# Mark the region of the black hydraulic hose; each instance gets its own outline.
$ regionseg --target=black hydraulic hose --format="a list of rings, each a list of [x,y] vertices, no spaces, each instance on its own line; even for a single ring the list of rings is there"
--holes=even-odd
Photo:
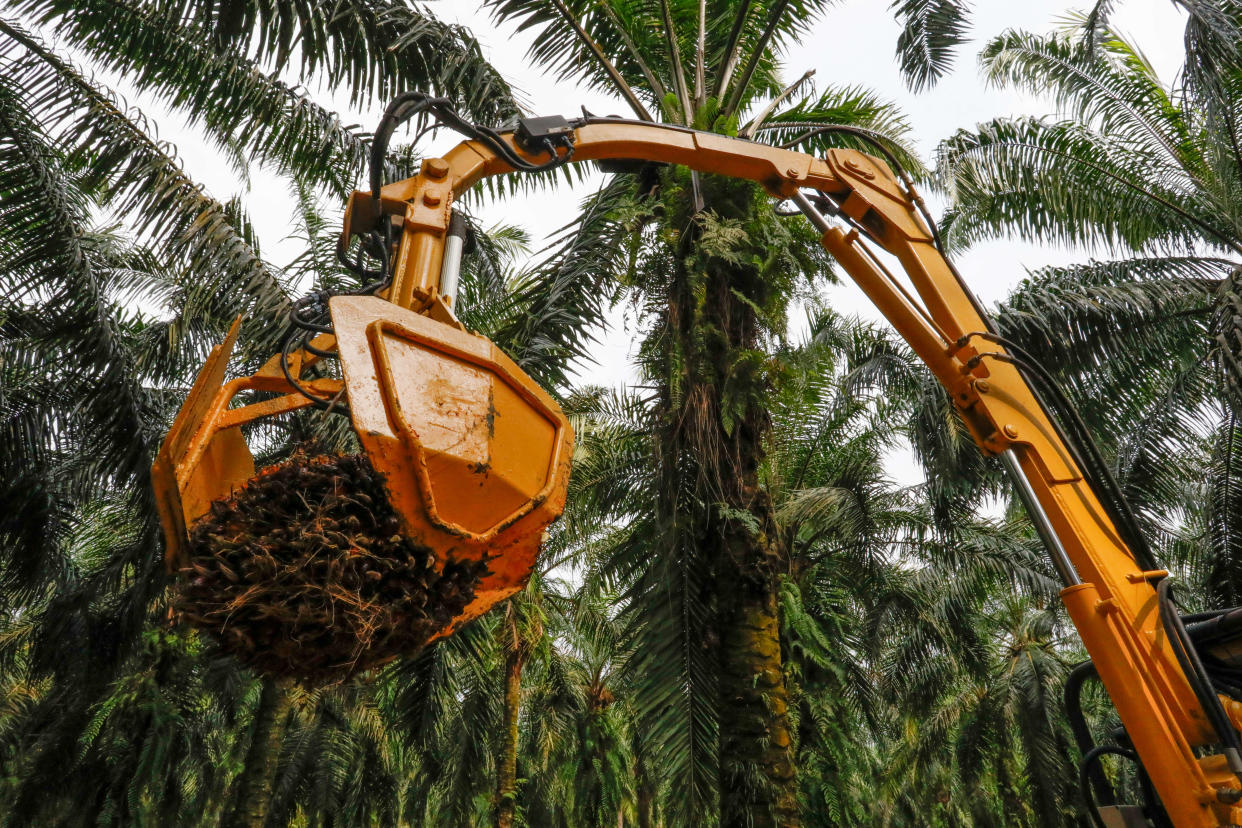
[[[1093,491],[1099,496],[1101,504],[1133,558],[1144,570],[1151,571],[1159,568],[1128,503],[1076,408],[1052,378],[1048,377],[1037,363],[1002,353],[989,353],[982,356],[1013,364],[1025,379],[1045,412],[1059,414],[1049,419]],[[1057,404],[1050,406],[1043,401],[1041,391],[1050,393]],[[1075,435],[1067,433],[1063,420],[1074,426]]]
[[[1225,610],[1218,610],[1208,613],[1199,613],[1182,617],[1183,624],[1188,624],[1187,631],[1189,638],[1201,646],[1234,637],[1242,627],[1242,607]]]
[[[367,285],[360,290],[366,293],[372,293],[388,284],[389,280],[382,269],[369,269],[363,263],[363,256],[365,252],[365,242],[360,242],[352,259],[350,258],[347,248],[338,245],[336,249],[336,255],[339,262],[347,269],[359,277]],[[376,251],[381,251],[384,240],[383,234],[377,229],[373,229],[369,236]],[[378,252],[375,258],[380,258]]]
[[[1186,628],[1172,601],[1171,591],[1172,581],[1164,577],[1157,586],[1158,612],[1162,625],[1177,659],[1208,720],[1222,745],[1231,770],[1237,775],[1242,771],[1242,740],[1232,725],[1198,653],[1186,632]]]
[[[286,338],[290,342],[296,335],[296,330],[305,331],[301,348],[321,358],[334,359],[338,356],[333,352],[316,347],[311,342],[312,334],[331,334],[335,331],[330,325],[315,321],[327,315],[326,301],[331,296],[325,291],[316,291],[296,301],[290,311],[289,316],[292,326]],[[305,313],[309,310],[315,311],[314,318],[309,318]]]
[[[616,116],[600,116],[587,114],[581,119],[576,119],[570,123],[577,125],[630,124],[671,131],[693,134],[705,133],[705,131],[686,126],[664,123],[656,123],[639,119]]]
[[[529,162],[517,154],[496,130],[486,126],[469,122],[456,111],[448,98],[432,96],[426,93],[414,91],[399,94],[387,107],[373,136],[369,156],[369,181],[374,212],[380,220],[383,273],[387,274],[389,269],[387,258],[391,245],[391,225],[383,219],[380,200],[384,181],[385,162],[389,143],[397,128],[409,119],[425,112],[435,117],[439,123],[470,139],[483,143],[517,172],[537,172],[553,169],[567,164],[572,159],[574,151],[572,140],[567,137],[557,140],[546,136],[534,147],[522,147],[531,151],[541,150],[548,155],[548,161],[537,163]],[[564,154],[558,153],[558,148],[565,148]]]
[[[1217,617],[1227,613],[1235,611],[1235,609],[1217,609],[1188,614],[1184,614],[1181,616],[1184,623],[1193,625],[1187,629],[1193,636],[1197,624]]]
[[[958,340],[959,347],[967,344],[971,338],[978,337],[1001,345],[1013,353],[987,353],[976,356],[972,361],[990,358],[1011,363],[1016,366],[1031,386],[1049,394],[1053,403],[1051,410],[1056,410],[1058,416],[1053,419],[1053,424],[1093,489],[1100,498],[1101,503],[1137,563],[1149,572],[1159,568],[1146,538],[1129,504],[1080,413],[1049,371],[1020,345],[1002,336],[989,332],[970,332]],[[1072,437],[1064,431],[1064,424],[1070,425],[1075,433]]]
[[[1082,708],[1081,699],[1082,688],[1088,679],[1099,679],[1098,672],[1093,662],[1088,660],[1077,665],[1067,677],[1064,688],[1064,703],[1069,724],[1085,766],[1085,757],[1091,754],[1096,746]],[[1097,763],[1084,775],[1084,779],[1088,778],[1094,790],[1094,802],[1112,805],[1116,802],[1115,791]],[[1086,785],[1084,781],[1084,796]]]
[[[1093,772],[1097,773],[1103,778],[1102,770],[1099,766],[1099,759],[1105,755],[1115,755],[1139,763],[1138,757],[1132,750],[1114,745],[1101,745],[1094,747],[1085,754],[1079,766],[1079,786],[1088,807],[1088,813],[1096,828],[1108,828],[1099,812],[1099,805],[1093,794],[1089,780]],[[1103,804],[1111,805],[1115,803],[1110,801]]]
[[[332,333],[332,326],[325,325],[308,318],[304,315],[304,311],[317,305],[322,307],[328,297],[326,291],[317,291],[301,298],[294,302],[289,314],[291,322],[296,326],[304,330],[322,333]],[[323,316],[322,309],[317,316]]]
[[[294,376],[289,364],[289,359],[294,346],[297,341],[296,329],[291,329],[285,338],[280,354],[279,363],[287,383],[298,393],[311,402],[312,406],[320,410],[344,414],[348,413],[347,408],[336,399],[327,399],[308,390],[299,382],[300,372],[299,366],[299,377]],[[300,347],[305,347],[305,340]]]
[[[301,348],[306,351],[314,355],[323,359],[337,359],[338,355],[336,352],[322,349],[312,345],[310,339],[308,338],[303,341]]]
[[[515,153],[499,132],[487,126],[470,122],[461,117],[448,98],[431,96],[421,92],[407,92],[398,96],[389,104],[373,137],[370,153],[370,181],[372,196],[377,202],[383,185],[383,173],[388,144],[394,132],[402,123],[423,112],[431,113],[440,123],[466,137],[485,144],[515,170],[521,172],[537,172],[564,165],[571,160],[573,151],[572,143],[568,140],[560,142],[545,138],[538,147],[549,155],[548,161],[537,163],[527,161]],[[558,146],[563,146],[566,151],[563,155],[558,154]]]

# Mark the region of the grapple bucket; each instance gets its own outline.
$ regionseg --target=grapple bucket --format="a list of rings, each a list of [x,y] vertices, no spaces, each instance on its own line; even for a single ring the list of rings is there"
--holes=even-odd
[[[544,531],[564,507],[573,437],[570,425],[554,401],[487,339],[373,296],[337,296],[329,303],[334,332],[316,338],[314,348],[291,355],[294,378],[317,359],[313,351],[336,353],[344,380],[304,378],[292,386],[277,356],[254,375],[225,382],[225,370],[238,333],[238,324],[209,357],[162,447],[153,468],[153,481],[166,536],[168,567],[183,574],[182,614],[209,630],[244,660],[273,672],[330,680],[388,660],[475,618],[522,587],[532,571]],[[298,475],[321,479],[333,463],[307,462],[303,468],[257,471],[241,429],[245,423],[311,406],[312,397],[346,404],[365,456],[340,465],[353,470],[370,462],[361,484],[357,475],[329,484],[330,498],[356,503],[351,485],[365,485],[385,506],[388,523],[400,527],[399,538],[389,530],[356,545],[339,531],[324,532],[322,511],[305,518],[306,527],[276,525],[265,510],[274,485],[297,488]],[[203,556],[204,543],[219,543],[222,524],[245,535],[254,513],[267,534],[251,545],[271,550],[273,538],[294,537],[301,546],[295,556],[272,550],[272,561],[215,562],[219,555]],[[299,597],[282,607],[281,592],[318,593],[327,609],[313,625],[306,620],[316,610]],[[258,403],[230,406],[241,391],[277,392]],[[294,568],[324,565],[322,583]],[[306,538],[333,537],[322,556]],[[441,591],[429,599],[412,594],[423,589]],[[384,547],[379,561],[368,543]],[[295,590],[284,589],[290,578],[300,579]],[[316,661],[318,651],[336,654]],[[354,614],[342,620],[341,606]]]
[[[374,468],[379,472],[409,539],[434,551],[438,562],[487,560],[488,571],[475,591],[475,597],[449,629],[477,616],[521,587],[531,573],[544,530],[563,510],[574,434],[555,401],[488,340],[373,297],[338,296],[329,302],[354,427]]]
[[[182,617],[215,635],[224,648],[260,670],[316,682],[338,680],[407,653],[473,619],[524,586],[533,568],[544,532],[564,507],[573,437],[568,421],[553,400],[487,339],[464,331],[453,311],[466,226],[451,210],[453,191],[483,171],[477,151],[464,144],[450,160],[426,158],[417,177],[353,196],[338,251],[347,267],[351,237],[363,235],[350,269],[362,277],[376,274],[362,263],[364,253],[378,257],[385,279],[366,288],[377,295],[338,295],[322,307],[323,294],[313,294],[294,304],[284,348],[253,375],[225,382],[226,369],[239,325],[209,357],[157,457],[152,475],[167,541],[167,567],[181,575],[174,605]],[[363,452],[357,456],[299,456],[258,472],[242,427],[310,406],[349,415]],[[338,361],[340,370],[320,371],[324,359]],[[242,392],[253,392],[242,406],[234,403]]]

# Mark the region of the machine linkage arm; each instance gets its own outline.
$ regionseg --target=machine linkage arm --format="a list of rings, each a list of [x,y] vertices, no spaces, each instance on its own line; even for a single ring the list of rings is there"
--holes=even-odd
[[[1138,563],[1145,558],[1129,546],[1065,435],[1020,368],[1021,362],[994,333],[984,312],[943,254],[912,187],[902,185],[883,161],[855,150],[832,150],[821,158],[710,133],[611,118],[587,118],[573,124],[557,119],[537,119],[553,126],[560,153],[572,152],[572,161],[619,159],[680,164],[700,172],[754,180],[776,199],[791,199],[822,233],[824,244],[942,384],[980,448],[1003,459],[1065,586],[1061,595],[1166,812],[1178,828],[1242,824],[1242,809],[1234,806],[1240,784],[1224,753],[1198,758],[1194,748],[1221,742],[1161,623],[1155,584],[1168,573]],[[456,274],[455,255],[445,257],[454,197],[484,178],[513,171],[499,154],[480,141],[464,141],[439,158],[424,160],[419,176],[383,186],[378,201],[369,193],[356,193],[347,212],[341,248],[386,220],[395,231],[389,300],[405,308],[451,314],[452,296],[440,296],[441,273]],[[868,247],[868,241],[895,257],[915,290],[911,294]],[[501,137],[518,156],[535,163],[548,157],[523,148],[532,144],[507,133]],[[1242,722],[1242,704],[1221,697],[1231,728]]]

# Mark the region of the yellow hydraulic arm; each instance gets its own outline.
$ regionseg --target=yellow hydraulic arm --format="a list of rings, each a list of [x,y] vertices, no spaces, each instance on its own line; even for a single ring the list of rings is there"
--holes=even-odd
[[[1195,748],[1221,742],[1181,666],[1158,611],[1156,583],[1168,573],[1143,568],[1125,542],[1083,474],[1072,451],[1009,353],[998,341],[969,290],[940,251],[911,189],[899,182],[883,160],[852,150],[832,150],[823,159],[710,133],[616,119],[588,119],[562,141],[573,148],[573,161],[628,159],[679,164],[698,171],[758,181],[774,198],[791,199],[823,233],[822,242],[946,388],[982,451],[1003,458],[1065,585],[1061,596],[1173,825],[1188,828],[1242,824],[1242,809],[1233,805],[1242,786],[1223,753],[1197,758]],[[401,222],[391,295],[398,304],[452,302],[438,293],[452,198],[487,176],[510,172],[513,168],[483,143],[466,140],[441,157],[424,161],[419,176],[382,187],[381,211]],[[358,193],[352,201],[343,242],[376,224],[371,193]],[[862,245],[859,230],[900,262],[918,294],[910,295]],[[1242,721],[1242,705],[1222,697],[1230,728]],[[538,162],[511,134],[503,138],[520,157]],[[843,228],[822,213],[818,202],[848,222]]]
[[[513,593],[530,575],[542,530],[562,509],[573,433],[555,403],[487,340],[465,332],[453,315],[462,233],[452,209],[454,198],[486,177],[557,163],[617,160],[670,163],[760,183],[774,198],[791,200],[822,233],[822,242],[943,385],[982,451],[1001,457],[1064,584],[1062,598],[1169,820],[1178,828],[1242,825],[1239,740],[1242,704],[1216,693],[1167,596],[1166,572],[1155,569],[1115,490],[1039,367],[994,333],[985,314],[943,254],[911,183],[875,156],[837,149],[820,158],[714,134],[643,122],[588,117],[574,121],[530,118],[513,134],[471,128],[479,140],[463,141],[440,158],[425,159],[417,176],[352,197],[340,247],[347,254],[354,236],[381,240],[389,284],[380,296],[340,296],[330,299],[333,325],[295,351],[287,348],[251,377],[223,381],[236,330],[211,356],[167,438],[153,470],[172,568],[183,566],[191,526],[217,501],[247,484],[256,471],[241,429],[255,420],[315,405],[330,410],[343,401],[368,458],[381,473],[406,534],[431,552],[438,568],[450,561],[483,560],[489,568],[467,606],[437,633],[443,635]],[[302,369],[333,353],[341,361],[343,379],[301,379]],[[912,294],[888,272],[867,241],[895,256],[915,289]],[[1114,825],[1135,824],[1133,812],[1112,807],[1104,817]],[[282,395],[231,408],[241,391]],[[1085,752],[1091,738],[1076,728]]]

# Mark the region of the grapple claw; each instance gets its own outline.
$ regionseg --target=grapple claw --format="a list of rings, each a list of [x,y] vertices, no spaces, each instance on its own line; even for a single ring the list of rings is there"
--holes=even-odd
[[[471,602],[448,630],[482,613],[520,588],[531,573],[545,528],[563,511],[574,433],[557,404],[488,339],[468,333],[374,297],[337,296],[329,303],[354,427],[374,468],[383,476],[389,497],[410,540],[433,550],[441,567],[448,561],[487,561],[488,569]]]
[[[167,434],[152,468],[153,487],[166,541],[166,565],[172,572],[184,561],[188,527],[210,509],[213,501],[255,474],[253,457],[238,431],[226,432],[213,426],[218,423],[223,406],[227,405],[225,379],[228,362],[240,331],[241,320],[239,316],[233,323],[225,340],[213,349]]]
[[[455,288],[465,237],[464,221],[451,222],[453,188],[466,180],[444,160],[428,159],[414,182],[379,188],[381,211],[346,218],[343,252],[355,231],[372,233],[371,253],[381,250],[384,280],[366,288],[385,295],[337,295],[328,301],[331,325],[321,318],[322,296],[293,304],[285,347],[253,375],[225,382],[225,372],[239,326],[213,351],[160,451],[152,473],[167,540],[166,565],[183,576],[177,605],[183,617],[211,631],[225,648],[260,669],[315,681],[333,680],[374,666],[450,632],[519,590],[532,572],[544,532],[565,506],[573,432],[554,400],[487,339],[465,331],[454,316]],[[241,429],[248,423],[309,407],[349,414],[362,448],[362,457],[300,456],[258,474]],[[341,380],[318,375],[317,362],[339,360]],[[240,392],[260,392],[258,401],[233,406]],[[350,203],[363,212],[378,201],[367,196]],[[460,161],[480,157],[467,147]],[[370,275],[358,258],[356,273]]]
[[[152,476],[167,540],[167,566],[185,577],[177,604],[183,617],[211,631],[225,648],[259,669],[318,682],[340,679],[450,632],[521,588],[532,571],[544,530],[564,509],[573,432],[556,403],[488,340],[372,296],[339,296],[329,302],[334,332],[318,338],[316,348],[291,355],[297,381],[292,386],[274,361],[250,376],[224,382],[239,324],[211,354],[157,456]],[[240,430],[243,424],[313,405],[317,399],[343,398],[363,449],[364,458],[299,458],[256,475],[253,456]],[[299,376],[324,348],[335,348],[344,380]],[[229,406],[240,391],[265,391],[278,396],[237,407]],[[299,495],[315,491],[312,505]]]

